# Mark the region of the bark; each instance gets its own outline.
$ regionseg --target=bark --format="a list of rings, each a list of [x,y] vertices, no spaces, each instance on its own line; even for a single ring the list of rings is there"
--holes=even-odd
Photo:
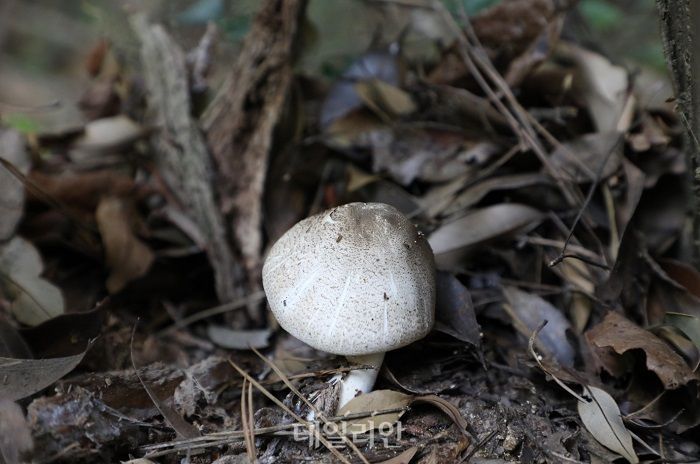
[[[693,229],[692,236],[694,253],[693,260],[696,265],[700,265],[700,178],[700,147],[698,141],[700,118],[700,101],[694,75],[698,76],[700,61],[700,48],[696,37],[700,27],[700,6],[696,0],[656,0],[659,15],[661,32],[664,51],[675,89],[679,116],[686,131],[684,146],[692,176],[693,199],[691,199],[693,212]]]
[[[236,247],[241,256],[246,273],[245,284],[250,292],[259,288],[262,244],[262,208],[263,194],[274,129],[280,117],[293,76],[293,61],[300,21],[306,4],[306,0],[265,0],[245,40],[240,54],[225,85],[204,116],[204,124],[210,149],[217,166],[219,197],[230,222],[230,231]]]

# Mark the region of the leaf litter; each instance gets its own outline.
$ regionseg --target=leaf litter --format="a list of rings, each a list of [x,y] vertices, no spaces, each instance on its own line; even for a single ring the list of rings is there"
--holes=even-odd
[[[692,264],[686,229],[689,191],[682,130],[671,103],[642,97],[652,92],[613,57],[606,57],[562,32],[564,22],[584,22],[572,1],[507,0],[469,16],[438,1],[366,2],[354,7],[366,25],[379,25],[372,41],[336,42],[345,33],[330,18],[348,19],[330,3],[264,0],[255,12],[244,42],[225,20],[209,27],[201,39],[179,30],[164,12],[153,15],[94,7],[93,16],[116,15],[123,20],[89,45],[66,37],[59,53],[88,58],[81,72],[90,78],[64,105],[40,105],[21,72],[0,72],[0,379],[0,424],[17,424],[0,435],[0,452],[8,463],[30,455],[35,461],[218,462],[288,462],[334,460],[342,462],[598,462],[622,457],[629,462],[662,459],[681,461],[700,454],[693,438],[700,426],[700,275]],[[335,377],[349,370],[342,360],[310,348],[282,331],[266,310],[259,280],[260,267],[268,247],[293,223],[310,214],[351,201],[386,201],[408,215],[432,245],[438,267],[436,325],[428,338],[389,353],[375,392],[356,397],[334,416]],[[4,88],[22,89],[7,115]],[[65,91],[63,73],[42,95]],[[381,423],[391,424],[392,434],[374,444]],[[200,0],[191,11],[226,11]],[[141,62],[126,58],[139,47]],[[343,422],[354,434],[337,433]],[[334,13],[319,24],[324,8]]]

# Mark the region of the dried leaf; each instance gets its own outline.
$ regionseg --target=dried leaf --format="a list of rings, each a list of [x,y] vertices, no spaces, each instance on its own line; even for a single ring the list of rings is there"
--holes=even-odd
[[[624,425],[619,408],[614,399],[605,391],[589,385],[585,390],[592,397],[590,402],[578,401],[578,412],[585,427],[601,444],[624,457],[631,463],[636,464],[639,460],[634,450],[631,435]]]
[[[43,265],[40,255],[31,243],[19,237],[15,238],[0,247],[0,290],[11,302],[11,309],[18,321],[28,325],[36,325],[64,312],[64,301],[60,290],[48,281],[40,277],[43,271]]]
[[[416,111],[417,107],[408,93],[397,87],[377,79],[369,79],[371,80],[362,81],[355,84],[355,90],[366,106],[370,108],[373,112],[381,117],[399,117],[408,115]]]
[[[672,312],[670,312],[665,314],[665,322],[670,325],[679,329],[700,349],[700,318],[691,315]]]
[[[556,359],[563,366],[573,367],[575,358],[575,351],[569,342],[566,334],[571,328],[570,323],[561,311],[539,296],[524,292],[514,287],[505,287],[503,291],[508,303],[505,308],[513,320],[514,326],[520,333],[529,338],[533,332],[539,328],[543,322],[548,322],[540,332],[536,344],[539,348]]]
[[[149,269],[155,258],[154,254],[149,247],[134,234],[126,208],[122,201],[113,197],[108,197],[101,200],[96,212],[96,218],[105,248],[107,263],[110,269],[110,274],[107,280],[107,288],[110,293],[117,293],[129,282],[143,276]]]
[[[81,362],[87,351],[87,349],[81,353],[71,356],[57,358],[35,359],[0,358],[0,378],[4,379],[0,384],[0,398],[15,400],[21,399],[33,394],[49,386],[70,372]]]
[[[429,236],[429,242],[435,254],[437,265],[442,268],[457,264],[476,246],[493,239],[497,239],[513,233],[526,226],[538,221],[542,218],[542,213],[531,207],[521,204],[506,203],[475,210],[466,216],[442,225]]]
[[[626,112],[628,83],[628,75],[624,68],[614,65],[606,58],[594,52],[567,43],[559,45],[558,50],[576,63],[576,70],[573,83],[574,91],[579,92],[585,101],[589,113],[598,132],[606,132],[616,130],[626,131],[630,123],[629,116]]]
[[[453,275],[439,270],[436,281],[436,318],[435,329],[477,347],[481,345],[480,327],[476,319],[472,302],[468,289]]]
[[[145,129],[124,114],[112,117],[98,119],[89,123],[85,127],[85,131],[83,136],[77,140],[73,148],[76,150],[92,153],[108,153],[125,147],[147,134]]]
[[[216,344],[224,348],[242,350],[253,348],[266,348],[269,344],[269,338],[271,334],[271,329],[249,330],[235,330],[219,325],[210,325],[207,329],[208,336]]]
[[[609,312],[602,322],[586,332],[586,337],[594,352],[600,352],[601,348],[611,348],[620,355],[630,350],[639,349],[644,350],[647,369],[655,373],[666,389],[673,390],[693,380],[700,379],[698,375],[691,370],[681,356],[677,354],[665,343],[650,332],[643,329],[615,312]]]
[[[327,129],[330,125],[358,109],[362,106],[363,102],[356,89],[356,83],[360,81],[373,80],[382,81],[393,86],[400,84],[400,69],[397,57],[391,53],[371,52],[365,54],[356,60],[343,74],[341,79],[334,83],[324,101],[320,113],[321,128]]]
[[[459,411],[454,405],[446,400],[435,395],[428,395],[417,397],[413,400],[413,403],[425,403],[436,407],[442,411],[451,418],[451,419],[458,427],[462,433],[466,433],[468,428],[468,424]]]
[[[558,146],[549,157],[553,167],[564,176],[575,182],[592,182],[601,165],[605,162],[600,178],[606,179],[617,172],[621,168],[623,145],[621,141],[623,136],[615,130],[608,132],[598,132],[584,135],[578,138]]]
[[[24,415],[21,407],[17,404],[9,400],[0,398],[0,461],[4,464],[18,464],[22,462],[27,462],[22,457],[23,454],[32,450],[33,444],[31,429]]]
[[[337,413],[338,416],[367,412],[398,408],[405,408],[412,402],[413,396],[391,390],[377,390],[369,393],[360,395],[354,398],[340,409]],[[397,422],[403,413],[403,411],[389,413],[350,420],[344,423],[348,434],[360,434],[379,427],[383,424],[388,423],[392,425]]]
[[[19,221],[24,211],[25,191],[22,182],[3,166],[0,163],[0,242],[7,240],[12,236]],[[25,175],[30,169],[30,159],[26,151],[22,135],[16,130],[0,128],[0,157],[10,163],[17,169]]]

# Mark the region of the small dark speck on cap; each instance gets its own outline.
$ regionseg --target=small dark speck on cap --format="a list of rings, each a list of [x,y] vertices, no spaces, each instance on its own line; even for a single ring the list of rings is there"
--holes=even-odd
[[[287,299],[283,300],[283,304],[286,308],[286,300]]]
[[[385,301],[389,300],[389,297],[385,291],[383,295]]]
[[[338,243],[342,240],[343,236],[339,234],[336,240],[336,243]]]

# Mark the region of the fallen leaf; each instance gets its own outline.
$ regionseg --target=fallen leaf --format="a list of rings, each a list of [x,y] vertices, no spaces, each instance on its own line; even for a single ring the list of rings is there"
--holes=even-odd
[[[354,398],[340,409],[337,413],[338,416],[392,409],[405,408],[412,402],[413,396],[391,390],[377,390],[369,393],[360,395]],[[404,411],[395,412],[382,414],[344,421],[342,430],[347,430],[347,434],[361,434],[379,427],[387,423],[393,426],[399,419]]]
[[[355,90],[366,106],[371,109],[374,113],[381,117],[397,117],[406,116],[416,111],[417,107],[410,95],[400,88],[377,79],[369,79],[371,80],[362,81],[355,84]]]
[[[0,242],[7,240],[13,235],[17,224],[24,213],[25,191],[22,182],[17,178],[0,163]],[[27,173],[31,166],[30,159],[25,147],[24,137],[17,131],[12,129],[0,128],[0,158],[10,163],[23,174]]]
[[[520,333],[529,338],[541,325],[544,321],[548,322],[541,331],[535,343],[542,350],[557,360],[560,365],[564,366],[573,367],[576,354],[567,337],[567,331],[571,330],[570,322],[561,311],[539,296],[522,291],[514,287],[504,287],[503,292],[508,304],[504,307],[513,320],[514,326]]]
[[[606,132],[614,130],[626,131],[630,124],[629,115],[625,114],[627,105],[628,95],[628,75],[625,69],[612,63],[603,56],[570,43],[560,43],[556,51],[573,60],[576,65],[573,82],[573,91],[582,96],[597,132]]]
[[[505,203],[472,211],[466,216],[444,224],[437,228],[429,237],[429,242],[434,253],[438,267],[444,269],[450,266],[458,265],[462,259],[475,247],[491,240],[502,238],[542,219],[542,213],[532,207],[520,204],[510,203]]]
[[[681,313],[667,312],[665,316],[665,322],[670,325],[679,329],[700,349],[700,318],[690,315]]]
[[[640,349],[644,351],[647,369],[655,373],[667,390],[673,390],[691,381],[700,379],[700,376],[692,371],[682,357],[677,354],[664,342],[650,332],[638,326],[616,312],[608,312],[603,321],[586,332],[586,337],[594,353],[604,349],[611,348],[616,353],[621,355],[630,350]]]
[[[578,138],[560,145],[550,154],[550,161],[553,167],[562,175],[575,182],[591,182],[599,171],[601,172],[600,179],[606,179],[617,172],[621,168],[623,147],[622,134],[616,131],[598,132],[584,135]]]
[[[113,294],[118,292],[125,287],[127,283],[144,275],[149,269],[155,258],[154,252],[134,234],[126,207],[120,199],[113,197],[109,197],[101,200],[96,212],[96,219],[105,249],[107,263],[110,269],[110,273],[106,285],[109,292]]]
[[[539,184],[549,185],[551,182],[547,176],[539,173],[527,173],[523,174],[517,174],[491,177],[477,183],[458,194],[453,198],[449,198],[449,204],[442,212],[443,217],[458,213],[471,207],[479,202],[487,195],[492,192],[502,190],[511,190]]]
[[[457,425],[461,432],[466,434],[469,426],[468,424],[457,408],[453,404],[442,398],[435,395],[426,395],[414,398],[413,403],[424,403],[436,407],[449,416],[452,421]]]
[[[88,349],[79,354],[65,357],[42,359],[23,359],[0,357],[0,377],[3,381],[0,385],[0,398],[15,400],[21,399],[31,395],[49,386],[70,372],[81,362]]]
[[[438,271],[436,279],[436,316],[435,329],[477,347],[481,346],[481,331],[475,315],[474,309],[469,291],[453,274],[442,271]]]
[[[24,459],[23,454],[31,451],[33,447],[33,442],[31,429],[24,415],[21,407],[12,401],[0,398],[0,461],[4,464],[19,464],[25,462],[29,462]]]
[[[231,349],[244,350],[252,348],[266,348],[269,344],[269,340],[271,333],[271,329],[249,330],[236,330],[223,326],[211,324],[206,330],[211,341],[224,348]]]
[[[48,281],[40,277],[43,272],[43,264],[39,253],[31,243],[19,237],[16,237],[10,241],[0,246],[0,290],[11,303],[11,310],[18,321],[28,325],[37,325],[64,312],[64,301],[60,290]]]
[[[578,411],[582,421],[587,430],[604,446],[626,458],[630,463],[635,464],[639,461],[633,447],[631,434],[624,425],[618,405],[612,397],[605,391],[593,386],[587,386],[584,392],[591,395],[591,401],[587,402],[578,401]]]
[[[71,153],[71,156],[74,160],[76,155],[80,159],[88,156],[98,154],[107,154],[126,147],[147,134],[147,130],[125,115],[119,115],[117,116],[99,119],[92,121],[85,126],[84,135],[77,140],[72,148],[77,153]]]
[[[378,80],[394,86],[400,84],[400,68],[397,57],[391,53],[375,52],[369,52],[357,59],[343,74],[341,79],[334,83],[323,102],[320,113],[321,128],[327,129],[331,124],[362,107],[363,102],[356,89],[356,83],[366,80]]]

